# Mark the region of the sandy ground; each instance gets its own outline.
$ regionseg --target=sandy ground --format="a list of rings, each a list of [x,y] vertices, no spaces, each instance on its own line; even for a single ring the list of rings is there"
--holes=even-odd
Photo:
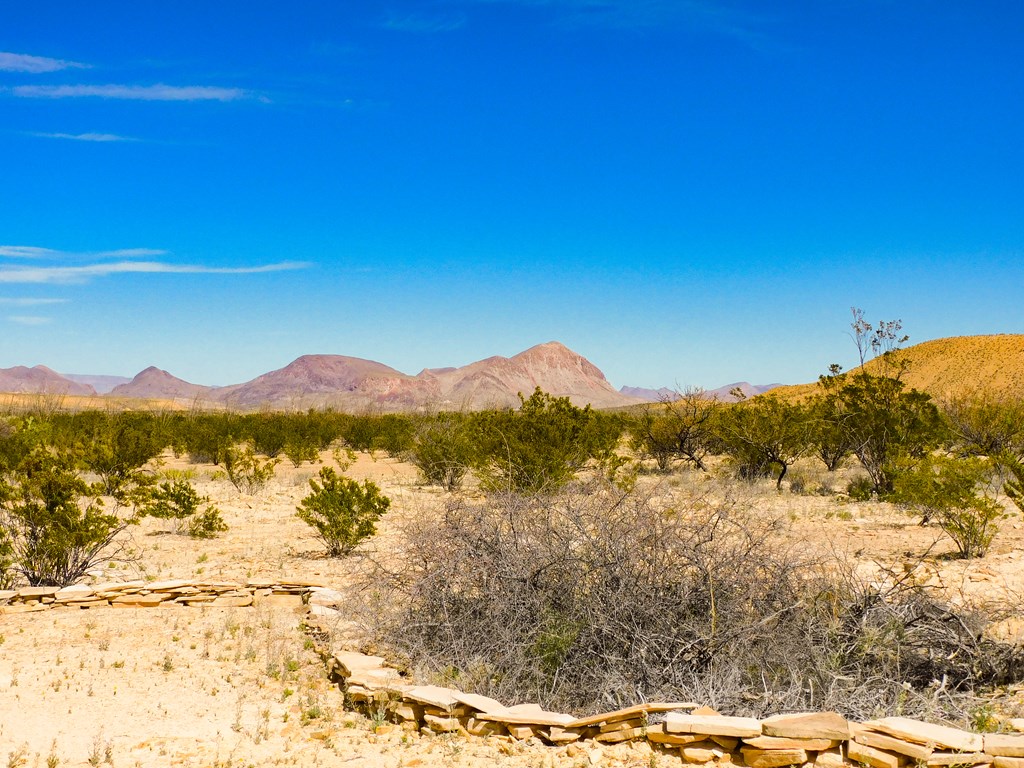
[[[536,745],[413,733],[344,711],[341,693],[326,682],[322,666],[301,631],[299,610],[276,607],[238,608],[163,607],[151,609],[57,610],[0,617],[0,760],[13,767],[38,765],[185,766],[303,765],[346,766],[500,766],[680,765],[680,758],[651,753],[647,745],[551,749]],[[739,484],[681,470],[670,477],[644,476],[639,480],[667,497],[696,492],[733,495],[768,517],[781,517],[790,525],[787,535],[829,557],[850,558],[863,569],[906,568],[956,600],[1017,602],[1024,596],[1024,529],[1019,514],[1011,512],[987,557],[969,562],[948,558],[952,547],[937,528],[924,526],[887,504],[842,502],[833,495],[777,493],[771,483]],[[345,588],[354,562],[325,558],[311,530],[293,515],[319,467],[281,462],[271,483],[260,494],[241,494],[211,466],[193,466],[169,457],[162,468],[189,473],[198,490],[220,507],[231,530],[214,540],[196,540],[168,533],[165,523],[148,519],[131,532],[135,563],[110,562],[93,579],[303,577]],[[381,523],[375,547],[386,551],[401,518],[437,513],[448,494],[419,484],[414,467],[390,459],[360,455],[346,472],[353,477],[374,479],[392,500],[392,510]],[[800,469],[811,485],[846,483],[808,464]]]

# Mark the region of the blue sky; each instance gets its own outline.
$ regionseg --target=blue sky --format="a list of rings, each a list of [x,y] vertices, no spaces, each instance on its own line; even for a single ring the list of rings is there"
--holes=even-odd
[[[758,383],[806,381],[855,355],[847,333],[850,306],[862,307],[870,320],[901,318],[913,342],[950,335],[1024,332],[1024,7],[1020,3],[937,0],[808,0],[800,2],[689,0],[438,0],[379,2],[11,2],[0,9],[0,366],[44,364],[64,372],[131,375],[152,363],[199,384],[241,382],[309,352],[370,357],[410,373],[518,351],[555,338],[591,359],[616,386],[715,386],[742,379]]]

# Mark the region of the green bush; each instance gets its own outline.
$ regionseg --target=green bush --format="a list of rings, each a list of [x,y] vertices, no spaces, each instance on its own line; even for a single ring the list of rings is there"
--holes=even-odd
[[[217,506],[208,505],[205,510],[200,511],[201,505],[209,502],[209,497],[201,496],[187,480],[162,481],[157,488],[152,492],[148,501],[140,511],[140,515],[175,521],[175,533],[186,533],[195,538],[211,538],[220,532],[226,531],[227,527]]]
[[[338,474],[331,467],[323,467],[319,473],[319,484],[314,478],[309,481],[312,492],[302,499],[296,513],[301,520],[316,529],[318,537],[325,545],[328,556],[339,557],[350,553],[360,541],[374,535],[377,521],[390,507],[390,500],[381,493],[377,485],[368,480],[361,483]]]
[[[427,483],[438,485],[450,491],[457,489],[461,484],[466,473],[476,461],[477,445],[473,421],[462,413],[444,413],[422,420],[416,432],[413,449],[407,454],[407,459],[416,466]]]
[[[229,480],[240,492],[251,494],[261,492],[273,475],[277,463],[277,459],[269,459],[261,460],[250,445],[228,447],[223,454],[223,465]]]
[[[1005,511],[995,500],[977,490],[985,482],[990,472],[986,462],[976,459],[966,460],[929,456],[896,474],[894,491],[891,497],[894,501],[921,514],[923,523],[935,519],[944,532],[952,538],[960,555],[966,558],[984,556],[998,530],[998,521],[1005,516]]]
[[[736,403],[721,412],[715,422],[717,434],[726,451],[737,466],[740,476],[747,479],[771,474],[773,468],[777,468],[776,488],[780,489],[789,467],[810,448],[810,420],[806,408],[767,394]]]
[[[624,426],[622,420],[593,411],[590,407],[580,408],[573,405],[567,397],[554,397],[538,388],[528,399],[519,394],[521,405],[519,410],[485,412],[477,415],[480,462],[479,473],[485,487],[492,491],[549,492],[565,486],[591,460],[606,462],[612,458]]]
[[[14,571],[19,572],[33,586],[43,585],[66,586],[74,583],[98,564],[123,552],[114,542],[131,521],[103,512],[102,485],[86,483],[78,473],[74,456],[37,449],[24,459],[0,484],[0,526],[9,544]]]

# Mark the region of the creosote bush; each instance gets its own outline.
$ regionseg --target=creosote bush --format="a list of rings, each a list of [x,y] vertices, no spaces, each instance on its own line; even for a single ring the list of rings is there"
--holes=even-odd
[[[368,574],[364,609],[379,642],[407,655],[420,670],[461,689],[483,693],[507,702],[536,701],[562,711],[595,712],[648,700],[698,700],[737,714],[833,709],[859,719],[898,708],[905,714],[958,710],[964,692],[1019,677],[1023,659],[1020,650],[996,644],[983,636],[979,617],[939,603],[904,578],[874,587],[801,554],[807,549],[780,535],[780,527],[731,502],[700,497],[671,504],[599,481],[544,497],[506,494],[480,501],[452,500],[441,519],[418,518],[406,524],[397,553]]]
[[[75,457],[37,448],[24,458],[13,471],[6,472],[0,483],[0,540],[6,540],[8,567],[25,578],[30,585],[66,586],[74,583],[99,563],[121,554],[125,550],[114,541],[131,522],[117,514],[104,512],[102,484],[88,484],[79,474]]]
[[[274,475],[274,471],[278,460],[272,458],[260,459],[253,447],[249,445],[227,447],[223,455],[223,465],[228,478],[239,492],[251,494],[260,492]]]
[[[209,504],[209,497],[201,496],[187,480],[162,481],[151,493],[149,499],[140,509],[140,515],[175,521],[175,533],[184,533],[195,538],[211,538],[228,529],[218,508]],[[200,509],[203,504],[208,504],[204,510]]]
[[[377,521],[390,507],[390,500],[382,494],[376,484],[368,480],[361,483],[336,473],[331,467],[323,467],[319,473],[319,481],[310,478],[311,493],[302,499],[296,513],[301,520],[316,529],[318,537],[325,545],[328,556],[339,557],[350,553],[360,541],[374,535]]]

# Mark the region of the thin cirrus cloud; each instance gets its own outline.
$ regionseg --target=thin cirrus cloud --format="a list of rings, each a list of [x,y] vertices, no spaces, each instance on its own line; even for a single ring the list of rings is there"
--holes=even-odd
[[[9,89],[14,96],[25,98],[60,99],[65,98],[95,98],[120,100],[179,102],[206,101],[228,102],[250,100],[267,101],[264,97],[245,89],[229,87],[192,85],[178,86],[164,84],[144,85],[112,84],[76,84],[72,85],[19,85]]]
[[[162,249],[140,248],[135,248],[82,252],[67,251],[34,246],[0,245],[0,257],[31,259],[101,258],[118,258],[122,259],[141,258],[167,255],[167,251]]]
[[[256,274],[304,269],[312,265],[307,262],[284,262],[246,267],[215,267],[200,265],[175,265],[164,262],[142,261],[120,261],[115,262],[75,266],[9,267],[0,269],[0,283],[13,284],[29,284],[80,283],[87,282],[94,278],[123,274],[203,274],[236,275]]]
[[[33,132],[29,135],[42,138],[60,139],[87,142],[105,143],[120,142],[138,142],[143,140],[137,138],[124,136],[116,134],[90,132],[78,134],[64,133],[56,132],[52,133],[40,132]]]
[[[52,321],[52,318],[43,316],[29,315],[12,315],[7,317],[8,321],[21,325],[32,326],[38,326],[46,324]]]
[[[9,52],[0,52],[0,71],[18,72],[34,74],[59,71],[72,68],[81,69],[88,68],[89,65],[77,62],[39,56]]]
[[[48,298],[26,297],[0,297],[0,306],[28,307],[37,306],[45,306],[68,303],[70,299],[60,298]]]

